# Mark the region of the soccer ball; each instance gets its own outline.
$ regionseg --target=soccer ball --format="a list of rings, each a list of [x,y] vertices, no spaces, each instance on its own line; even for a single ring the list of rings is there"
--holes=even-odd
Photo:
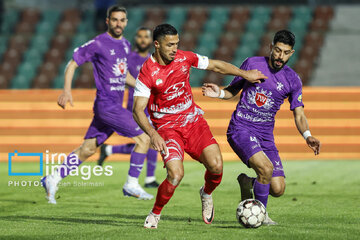
[[[254,199],[248,199],[241,202],[240,202],[237,208],[236,215],[238,222],[247,228],[257,228],[261,226],[265,218],[266,214],[266,209],[262,203],[258,200]]]

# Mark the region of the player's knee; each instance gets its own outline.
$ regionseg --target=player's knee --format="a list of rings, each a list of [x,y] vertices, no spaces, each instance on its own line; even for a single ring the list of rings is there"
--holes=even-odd
[[[80,157],[85,158],[87,158],[91,156],[96,153],[96,146],[92,146],[84,145],[80,147]]]
[[[138,138],[138,144],[144,146],[149,146],[150,144],[150,138],[147,134],[143,133],[145,134],[141,134]]]
[[[216,156],[215,159],[209,167],[211,169],[208,169],[209,171],[213,173],[218,174],[222,173],[223,169],[223,164],[221,156]]]
[[[281,186],[275,186],[277,187],[272,187],[271,190],[271,195],[274,197],[279,197],[283,195],[285,191],[285,188]]]
[[[178,170],[169,171],[168,174],[168,179],[172,185],[178,185],[181,181],[184,175],[184,172],[182,170],[178,169]]]
[[[273,172],[273,165],[270,163],[263,163],[265,164],[261,164],[263,165],[259,167],[259,173],[260,177],[262,177],[269,180],[271,179]]]

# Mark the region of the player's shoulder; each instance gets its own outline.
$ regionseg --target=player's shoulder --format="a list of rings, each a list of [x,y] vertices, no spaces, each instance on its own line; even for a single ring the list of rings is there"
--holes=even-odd
[[[298,84],[302,84],[302,82],[298,74],[289,66],[285,65],[283,69],[285,75],[287,79],[288,79],[293,83]]]
[[[191,51],[177,50],[177,52],[174,60],[178,61],[179,60],[184,59],[185,56],[185,59],[191,58],[197,55],[195,53]]]
[[[159,71],[159,69],[156,64],[151,55],[143,64],[140,70],[140,74],[144,75],[148,75],[152,76],[155,75],[151,73],[154,73],[152,72]]]
[[[247,62],[249,64],[267,64],[267,57],[261,56],[252,56],[254,57],[250,57],[244,60],[246,61],[243,62]]]

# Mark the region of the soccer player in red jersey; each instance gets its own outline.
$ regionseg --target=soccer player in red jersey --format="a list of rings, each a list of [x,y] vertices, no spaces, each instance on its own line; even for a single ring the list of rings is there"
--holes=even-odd
[[[206,169],[204,186],[200,188],[200,196],[202,204],[202,216],[205,223],[210,224],[214,217],[214,207],[211,194],[220,183],[222,178],[222,158],[219,147],[202,115],[204,113],[201,108],[194,103],[191,88],[189,81],[190,68],[194,67],[229,75],[240,76],[253,83],[259,82],[267,77],[257,70],[244,71],[231,64],[217,60],[212,60],[189,51],[178,50],[179,38],[177,31],[174,27],[168,24],[161,24],[154,29],[153,36],[155,51],[143,65],[137,78],[134,95],[133,115],[135,120],[144,131],[150,136],[152,144],[155,150],[160,151],[167,171],[167,177],[159,186],[154,207],[147,217],[144,224],[144,228],[157,228],[161,211],[170,199],[183,177],[184,173],[183,163],[184,151],[204,165]],[[147,105],[154,128],[149,122],[144,111]]]

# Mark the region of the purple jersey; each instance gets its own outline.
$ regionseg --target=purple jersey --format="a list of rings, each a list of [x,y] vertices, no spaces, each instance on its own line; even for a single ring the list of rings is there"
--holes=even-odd
[[[122,106],[126,77],[128,70],[128,60],[131,48],[130,44],[124,37],[119,40],[113,38],[106,32],[97,36],[80,47],[74,50],[73,59],[79,66],[86,62],[91,62],[94,69],[94,75],[97,91],[96,100],[110,100]]]
[[[149,53],[147,57],[143,57],[141,56],[136,52],[131,52],[128,59],[128,68],[131,75],[136,79],[144,62],[147,60],[150,55]],[[127,109],[131,111],[132,111],[133,101],[134,88],[133,87],[129,87],[128,90],[129,91]]]
[[[272,70],[268,63],[269,57],[252,57],[245,60],[240,68],[244,70],[256,69],[260,71],[269,78],[263,82],[258,84],[253,84],[240,77],[235,77],[233,81],[230,84],[231,87],[242,91],[239,102],[232,116],[230,123],[230,128],[240,125],[251,129],[255,129],[260,132],[265,133],[272,133],[275,121],[275,115],[286,98],[288,98],[290,105],[290,109],[293,110],[298,107],[303,106],[302,97],[302,83],[298,75],[289,67],[285,66],[279,71]]]

